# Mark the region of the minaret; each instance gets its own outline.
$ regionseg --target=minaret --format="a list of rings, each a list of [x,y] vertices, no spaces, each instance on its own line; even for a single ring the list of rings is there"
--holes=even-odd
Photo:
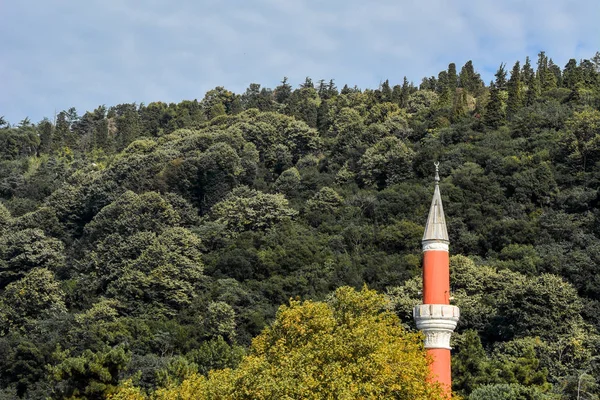
[[[432,381],[437,381],[444,387],[449,398],[451,389],[451,374],[450,337],[456,327],[459,317],[459,308],[449,304],[450,299],[449,268],[449,240],[445,220],[439,186],[439,174],[438,169],[439,163],[436,163],[435,186],[433,197],[422,242],[423,260],[423,304],[415,307],[413,313],[417,328],[425,334],[425,347],[432,360],[430,367]]]

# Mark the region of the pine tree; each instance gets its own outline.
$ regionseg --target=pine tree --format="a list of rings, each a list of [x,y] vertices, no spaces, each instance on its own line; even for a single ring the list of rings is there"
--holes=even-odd
[[[453,102],[453,121],[457,121],[461,119],[466,113],[468,109],[468,105],[467,94],[466,90],[462,88],[455,90]]]
[[[500,93],[500,89],[496,86],[494,82],[490,82],[490,98],[488,104],[486,105],[486,109],[484,117],[484,121],[487,126],[494,129],[498,128],[502,123],[505,117],[503,112],[502,101]]]
[[[392,100],[392,90],[389,83],[389,80],[386,79],[384,83],[381,86],[381,93],[382,101],[384,102],[388,102]]]
[[[323,97],[327,96],[326,91],[325,79],[320,79],[318,82],[318,87],[317,92],[320,98],[325,98]]]
[[[329,98],[333,97],[338,95],[338,91],[333,79],[330,79],[327,90]]]
[[[511,76],[507,83],[508,93],[507,105],[506,109],[507,115],[510,119],[519,109],[523,103],[523,84],[521,79],[520,64],[518,60],[514,65],[511,72]]]
[[[447,77],[448,83],[448,87],[452,96],[453,96],[455,92],[458,85],[458,77],[455,63],[450,63],[448,67],[448,79]]]
[[[559,87],[562,85],[562,72],[560,67],[554,63],[552,59],[550,59],[549,62],[548,66],[548,70],[551,75],[548,77],[551,83],[552,89]]]
[[[280,85],[275,88],[275,101],[281,104],[285,104],[288,100],[291,95],[292,91],[292,87],[291,86],[288,82],[288,78],[284,77]]]
[[[576,85],[582,81],[581,69],[579,68],[575,59],[570,59],[564,68],[563,75],[562,86],[571,89],[575,89]]]
[[[483,83],[479,74],[475,72],[473,65],[470,59],[461,69],[458,79],[458,87],[462,87],[469,93],[476,96],[480,93],[479,92],[483,86]]]
[[[507,86],[507,81],[506,79],[507,73],[505,69],[505,64],[501,63],[495,75],[496,80],[495,81],[495,87],[500,90],[506,90]]]
[[[332,123],[331,118],[329,114],[330,107],[329,106],[329,99],[321,99],[319,107],[317,111],[317,128],[321,134],[325,134],[329,129]]]
[[[40,140],[39,153],[50,153],[52,150],[52,143],[54,132],[54,127],[50,121],[45,117],[38,125],[38,129]]]
[[[392,89],[392,95],[391,102],[392,102],[401,106],[401,98],[402,86],[400,85],[394,85]]]
[[[526,87],[525,100],[525,105],[528,106],[534,104],[539,95],[539,83],[537,79],[534,71],[531,65],[530,59],[531,58],[527,57],[522,72],[522,79]]]
[[[441,71],[438,75],[436,90],[439,95],[438,103],[440,107],[450,107],[452,99],[448,82],[448,75],[447,71]]]
[[[453,389],[462,395],[468,396],[478,385],[485,382],[488,377],[490,367],[490,363],[487,355],[482,345],[481,340],[477,332],[473,330],[468,330],[459,337],[460,342],[456,351],[452,358],[452,369]]]
[[[411,85],[408,80],[406,76],[404,76],[403,81],[403,83],[400,95],[400,107],[405,108],[407,107],[408,102],[408,98],[411,93]]]
[[[538,67],[536,73],[537,80],[539,84],[539,87],[542,93],[557,87],[557,79],[553,69],[549,68],[551,67],[550,61],[543,50],[538,55]]]
[[[433,76],[427,78],[423,78],[421,83],[419,87],[420,90],[426,90],[435,91],[437,86],[437,79]]]
[[[307,76],[304,83],[300,85],[300,88],[306,89],[309,88],[314,89],[314,85],[313,82],[311,78]]]

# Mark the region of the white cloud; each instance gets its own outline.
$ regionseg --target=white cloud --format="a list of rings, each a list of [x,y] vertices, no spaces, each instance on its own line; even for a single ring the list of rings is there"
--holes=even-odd
[[[81,111],[94,108],[100,104],[112,105],[124,102],[177,101],[188,98],[201,98],[206,91],[220,84],[241,93],[251,81],[274,87],[286,75],[296,85],[310,75],[314,80],[334,78],[339,86],[346,84],[375,88],[383,78],[399,84],[404,74],[417,83],[424,76],[436,75],[452,61],[459,67],[470,58],[488,81],[501,61],[511,64],[530,55],[534,62],[538,50],[545,50],[561,67],[570,58],[591,57],[596,50],[600,29],[596,19],[600,12],[600,3],[595,0],[582,0],[575,4],[567,0],[493,1],[404,0],[343,1],[297,0],[232,0],[225,2],[214,0],[169,2],[165,0],[127,1],[116,0],[76,2],[66,1],[47,2],[39,0],[35,4],[14,2],[5,4],[0,20],[0,36],[7,39],[0,62],[0,114],[15,122],[28,115],[35,119],[74,105]]]

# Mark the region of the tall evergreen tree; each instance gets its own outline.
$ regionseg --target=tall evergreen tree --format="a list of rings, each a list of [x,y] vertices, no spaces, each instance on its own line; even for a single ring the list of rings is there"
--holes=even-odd
[[[507,77],[507,72],[505,68],[505,64],[501,63],[496,73],[495,74],[495,87],[499,90],[506,90],[507,86],[506,87],[507,83],[506,75]]]
[[[338,90],[333,79],[330,79],[327,89],[328,94],[328,98],[330,98],[338,95]]]
[[[480,90],[483,86],[483,83],[479,74],[475,72],[472,61],[469,59],[461,69],[458,79],[458,86],[463,88],[469,93],[473,95],[478,95]]]
[[[45,117],[38,125],[37,129],[38,129],[40,140],[39,153],[50,153],[52,150],[52,144],[54,133],[54,127],[50,121]]]
[[[386,79],[381,86],[381,95],[382,99],[380,99],[384,102],[390,102],[392,99],[392,90],[389,83],[389,80]]]
[[[411,92],[411,86],[406,76],[404,76],[403,81],[399,102],[400,107],[405,108],[407,107],[408,101],[408,97],[410,96]]]
[[[576,85],[582,81],[582,77],[581,70],[577,64],[577,60],[571,58],[565,66],[563,71],[563,75],[562,86],[571,89],[575,89]]]
[[[521,77],[520,63],[518,60],[514,65],[511,72],[511,76],[507,83],[508,96],[507,103],[506,112],[509,119],[522,107],[523,101],[523,83]]]
[[[292,87],[288,82],[288,78],[284,77],[280,85],[275,88],[275,99],[277,103],[283,104],[287,103],[287,102],[290,97],[292,93]]]
[[[116,117],[117,136],[116,141],[117,150],[122,150],[141,135],[141,120],[135,103],[129,104],[122,104],[115,107]]]
[[[527,57],[522,71],[522,79],[524,83],[526,88],[525,99],[525,105],[529,106],[534,104],[539,95],[539,82],[531,65],[530,59],[531,58]]]
[[[439,99],[438,102],[439,106],[443,107],[447,107],[451,106],[452,98],[448,81],[448,75],[447,71],[441,71],[438,75],[436,90],[439,95]]]
[[[552,59],[549,59],[548,68],[548,70],[551,75],[549,78],[551,82],[552,88],[560,87],[562,84],[562,72],[559,66],[554,63]]]
[[[300,88],[306,89],[309,88],[314,89],[314,84],[311,78],[307,76],[305,79],[305,82],[300,85]]]
[[[318,82],[318,87],[317,92],[320,98],[323,98],[327,96],[327,88],[325,84],[325,80],[324,79],[320,79]]]
[[[505,117],[503,110],[501,95],[500,93],[501,91],[494,82],[490,82],[490,98],[485,110],[484,121],[487,126],[493,129],[495,129],[502,125],[503,121]]]
[[[437,89],[437,80],[434,75],[430,77],[427,77],[423,78],[421,83],[419,87],[420,90],[425,90],[436,91]]]
[[[392,102],[401,106],[401,98],[402,86],[400,85],[394,85],[392,89],[392,95],[391,102]]]
[[[450,94],[453,96],[455,92],[458,85],[458,77],[455,63],[450,63],[448,67],[448,76],[447,74],[448,87],[450,91]]]
[[[556,76],[554,72],[550,67],[550,61],[543,50],[538,55],[538,61],[536,75],[539,85],[539,87],[542,93],[557,87],[557,80]]]

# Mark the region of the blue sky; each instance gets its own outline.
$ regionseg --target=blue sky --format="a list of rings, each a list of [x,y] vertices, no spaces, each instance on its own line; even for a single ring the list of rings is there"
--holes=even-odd
[[[219,85],[240,93],[252,82],[274,88],[283,76],[288,76],[292,84],[299,85],[307,75],[316,80],[334,78],[339,87],[346,83],[364,88],[376,88],[382,80],[389,79],[392,84],[401,82],[404,75],[418,84],[423,76],[435,75],[453,61],[460,68],[469,58],[488,82],[501,62],[507,62],[509,70],[516,59],[523,61],[528,54],[535,62],[538,51],[543,49],[561,68],[571,58],[591,58],[600,48],[600,0],[590,0],[293,0],[0,0],[0,115],[15,124],[28,115],[34,122],[74,105],[81,114],[102,104],[109,106],[129,102],[178,102],[184,99],[201,99],[206,91]]]

